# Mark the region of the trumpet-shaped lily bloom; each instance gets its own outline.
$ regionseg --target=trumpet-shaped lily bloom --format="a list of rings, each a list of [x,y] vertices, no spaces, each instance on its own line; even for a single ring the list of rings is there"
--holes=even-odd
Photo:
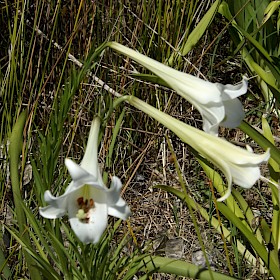
[[[228,183],[228,191],[217,201],[222,201],[228,198],[231,193],[232,183],[234,183],[244,188],[251,188],[260,177],[260,173],[259,164],[268,160],[270,156],[269,149],[263,154],[254,154],[251,149],[243,149],[232,144],[221,138],[205,133],[205,132],[188,125],[176,119],[133,96],[128,96],[125,100],[129,103],[152,117],[175,133],[180,139],[192,147],[201,155],[212,162],[214,164],[223,172],[227,179]]]
[[[129,208],[124,200],[120,196],[120,191],[122,186],[120,178],[113,176],[110,189],[105,186],[98,166],[97,152],[98,144],[98,135],[100,124],[100,120],[96,117],[92,124],[88,141],[85,153],[80,165],[69,159],[64,160],[66,165],[72,178],[71,182],[62,196],[55,197],[47,190],[44,195],[45,200],[49,205],[40,209],[40,213],[44,218],[53,219],[61,217],[66,214],[68,214],[71,227],[80,240],[85,243],[97,243],[102,235],[107,226],[108,214],[126,220],[130,214]]]
[[[203,117],[203,130],[210,134],[217,135],[219,126],[222,125],[229,128],[233,128],[238,126],[244,118],[245,114],[244,113],[242,103],[236,98],[247,92],[247,79],[244,77],[241,83],[234,85],[229,84],[225,85],[218,83],[212,83],[186,73],[181,72],[148,57],[120,44],[115,42],[109,42],[106,45],[131,58],[145,67],[167,83],[167,85],[188,101],[193,104]]]

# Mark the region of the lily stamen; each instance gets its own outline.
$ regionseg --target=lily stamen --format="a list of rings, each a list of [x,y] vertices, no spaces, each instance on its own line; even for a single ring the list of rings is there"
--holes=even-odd
[[[83,200],[85,199],[83,197],[79,197],[77,200],[78,206],[79,207],[78,212],[76,215],[76,216],[80,221],[88,223],[90,219],[90,217],[89,213],[90,209],[94,208],[94,201],[91,197],[88,201],[88,199]]]

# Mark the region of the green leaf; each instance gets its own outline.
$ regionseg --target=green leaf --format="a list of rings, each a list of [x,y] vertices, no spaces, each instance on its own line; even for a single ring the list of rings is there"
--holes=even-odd
[[[142,79],[140,80],[150,82],[156,84],[157,84],[170,88],[170,87],[164,80],[159,77],[155,75],[147,74],[133,74],[129,75],[137,79]]]
[[[12,275],[10,270],[7,264],[7,260],[5,258],[4,254],[1,249],[0,247],[0,275],[2,275],[3,279],[10,279],[10,278]]]
[[[30,247],[30,238],[26,229],[27,222],[26,218],[25,213],[22,209],[21,204],[22,200],[19,174],[18,169],[20,156],[22,151],[23,141],[23,132],[27,116],[27,112],[23,111],[19,116],[12,130],[10,141],[10,146],[9,150],[10,156],[10,172],[12,189],[13,193],[14,201],[16,216],[22,240]],[[34,265],[34,261],[27,251],[25,252],[25,256],[27,264],[29,269],[30,275],[32,279],[42,279],[38,271]]]
[[[278,8],[279,10],[280,2],[280,1],[273,1],[269,3],[264,12],[265,17],[263,19],[263,23],[265,23],[274,13]]]
[[[224,236],[228,242],[231,242],[232,237],[231,233],[225,226],[221,225],[219,221],[214,217],[210,217],[205,209],[191,198],[190,196],[188,200],[188,201],[193,209],[193,210],[198,211],[199,211],[201,215],[206,221],[210,223],[213,228],[219,233],[224,235]],[[237,247],[240,254],[249,262],[253,265],[257,265],[259,261],[255,258],[239,240],[237,240]],[[186,197],[184,193],[169,186],[161,185],[156,185],[158,186],[154,186],[154,187],[162,189],[166,191],[175,195],[183,201],[186,201]],[[261,271],[264,272],[264,269],[261,262],[260,267]]]
[[[189,35],[186,42],[185,42],[184,46],[181,47],[179,51],[183,56],[187,55],[195,46],[201,38],[205,32],[206,30],[212,22],[214,18],[220,4],[220,0],[216,0],[212,5],[211,7],[206,13],[194,29]],[[176,56],[177,52],[173,52],[170,58],[169,57],[168,65],[173,65],[173,61]]]
[[[239,127],[239,128],[249,136],[265,150],[270,149],[270,154],[272,159],[273,158],[280,166],[280,150],[279,150],[267,139],[260,133],[249,124],[247,122],[243,121],[242,122]]]
[[[197,266],[191,263],[185,262],[187,261],[176,260],[169,258],[162,257],[156,256],[149,256],[145,257],[139,266],[139,268],[147,273],[148,271],[153,272],[165,273],[188,277],[194,279],[207,280],[211,279],[211,273],[215,280],[227,280],[238,279],[221,273],[210,271],[200,266]]]
[[[270,127],[266,119],[263,116],[262,121],[262,128],[264,133],[263,134],[265,138],[271,142],[271,144],[275,146],[273,135],[271,131]],[[269,159],[269,164],[270,164],[274,171],[274,172],[279,173],[280,171],[280,165],[272,158]],[[276,182],[279,178],[274,178]]]
[[[215,17],[217,11],[220,4],[220,0],[216,0],[209,10],[206,13],[195,28],[190,34],[184,46],[181,50],[181,52],[183,56],[187,55],[190,50],[192,50],[197,43],[201,38],[205,32],[206,30],[212,22]]]

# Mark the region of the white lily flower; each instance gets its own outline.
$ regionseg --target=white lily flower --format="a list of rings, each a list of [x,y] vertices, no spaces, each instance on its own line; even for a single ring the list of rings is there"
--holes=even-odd
[[[66,165],[72,178],[71,182],[62,196],[55,197],[47,190],[44,195],[45,200],[49,205],[39,209],[40,213],[44,218],[53,219],[61,217],[66,214],[68,214],[71,227],[80,240],[85,243],[97,243],[102,235],[107,226],[108,214],[126,220],[130,214],[129,208],[124,200],[120,196],[120,191],[122,186],[120,178],[113,176],[110,189],[105,186],[102,179],[98,165],[97,151],[98,147],[98,138],[100,123],[99,118],[95,118],[92,124],[88,141],[85,153],[80,165],[69,159],[64,160]]]
[[[244,76],[241,83],[234,85],[229,84],[225,85],[218,83],[212,83],[186,73],[181,72],[163,64],[157,61],[135,51],[116,42],[109,42],[106,45],[131,58],[148,69],[167,83],[169,87],[176,91],[180,95],[194,105],[194,107],[201,113],[203,120],[203,130],[214,135],[218,135],[218,129],[221,124],[229,128],[233,128],[238,126],[244,118],[245,114],[244,113],[242,103],[236,98],[247,92],[247,80]]]
[[[152,117],[175,133],[180,139],[192,147],[202,156],[209,160],[223,172],[227,179],[228,185],[228,189],[224,196],[218,199],[218,201],[222,201],[228,198],[231,193],[232,183],[234,183],[244,188],[251,188],[260,177],[260,173],[259,164],[268,160],[270,156],[269,149],[263,154],[254,154],[250,148],[243,149],[232,144],[221,138],[205,133],[205,132],[188,125],[178,120],[163,112],[158,110],[152,106],[133,96],[130,96],[125,98],[127,102]]]

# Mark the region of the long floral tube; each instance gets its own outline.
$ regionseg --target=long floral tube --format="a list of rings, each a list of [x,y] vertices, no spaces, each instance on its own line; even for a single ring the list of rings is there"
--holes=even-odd
[[[225,85],[218,83],[213,83],[206,81],[194,76],[174,69],[142,54],[136,51],[122,45],[116,42],[110,42],[105,45],[129,57],[139,63],[159,77],[171,88],[175,90],[180,95],[194,105],[201,114],[203,119],[203,128],[206,132],[214,135],[218,135],[218,129],[220,125],[231,128],[234,128],[238,126],[244,118],[245,114],[244,113],[242,103],[236,98],[247,92],[247,80],[244,76],[241,83],[234,85],[229,84]]]

